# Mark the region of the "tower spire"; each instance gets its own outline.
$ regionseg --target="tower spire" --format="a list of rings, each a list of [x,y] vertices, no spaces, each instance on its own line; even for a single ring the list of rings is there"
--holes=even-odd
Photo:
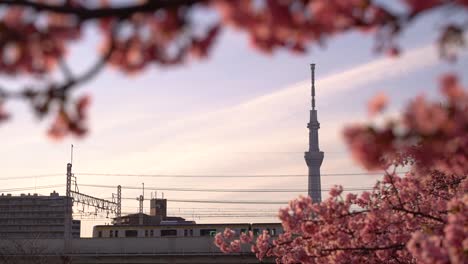
[[[311,70],[311,87],[312,105],[312,110],[315,110],[315,64],[310,64]]]
[[[309,130],[309,147],[307,152],[305,152],[305,158],[308,168],[308,195],[312,198],[313,202],[321,202],[321,182],[320,169],[324,156],[324,152],[320,151],[319,144],[319,140],[318,133],[320,126],[317,116],[317,111],[315,108],[315,64],[311,64],[311,86],[312,108],[310,111],[310,118],[309,122],[307,126]]]

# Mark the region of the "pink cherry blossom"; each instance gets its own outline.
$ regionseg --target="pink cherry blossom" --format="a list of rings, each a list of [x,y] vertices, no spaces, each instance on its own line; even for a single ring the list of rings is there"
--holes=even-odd
[[[370,116],[373,116],[383,111],[387,104],[388,98],[384,93],[380,92],[372,98],[370,102],[368,104],[368,111]]]
[[[303,197],[290,201],[289,206],[279,211],[279,217],[285,232],[277,237],[271,237],[265,230],[254,242],[243,238],[239,242],[253,245],[252,249],[260,260],[270,257],[281,263],[468,263],[468,195],[468,111],[467,89],[463,89],[456,78],[446,74],[441,84],[442,95],[446,98],[440,105],[419,97],[409,104],[401,118],[389,121],[384,128],[371,125],[356,125],[345,131],[346,140],[354,155],[358,155],[357,159],[365,168],[383,168],[385,172],[382,179],[376,183],[372,191],[366,191],[360,194],[348,194],[342,198],[343,188],[338,186],[331,189],[328,198],[322,202],[313,204],[309,197]],[[377,145],[374,149],[366,145],[366,139]],[[228,238],[224,237],[227,242],[234,239],[228,232]],[[400,170],[410,169],[408,173],[395,173]]]

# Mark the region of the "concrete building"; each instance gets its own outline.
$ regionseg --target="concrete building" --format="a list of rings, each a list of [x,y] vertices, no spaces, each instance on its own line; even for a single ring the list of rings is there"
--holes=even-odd
[[[167,216],[167,199],[161,198],[152,198],[150,201],[150,216],[160,218],[161,220],[161,224],[195,224],[195,221],[188,221],[185,219],[181,217],[175,216]]]
[[[64,238],[66,229],[65,220],[68,213],[71,220],[72,205],[71,198],[60,195],[54,191],[50,196],[40,196],[36,194],[22,194],[19,196],[13,196],[10,194],[0,194],[0,239],[31,238],[41,239],[44,238]],[[71,234],[73,238],[80,238],[80,220],[73,220],[71,226]],[[69,210],[65,209],[69,206]]]
[[[167,199],[163,199],[155,198],[150,200],[150,215],[155,216],[159,215],[163,217],[166,217],[167,215]]]

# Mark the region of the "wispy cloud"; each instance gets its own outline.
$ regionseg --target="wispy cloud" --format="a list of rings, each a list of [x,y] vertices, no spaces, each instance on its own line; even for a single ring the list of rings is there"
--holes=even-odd
[[[110,167],[114,171],[134,171],[151,173],[224,174],[260,174],[303,173],[307,171],[302,152],[307,148],[307,131],[306,126],[310,104],[310,80],[305,80],[274,92],[239,104],[214,111],[194,114],[163,124],[157,121],[151,126],[145,118],[140,125],[134,120],[135,125],[145,127],[143,131],[126,136],[132,141],[132,148],[140,150],[119,156],[110,154],[109,159],[93,164],[87,164],[95,170],[108,171]],[[413,72],[435,64],[439,61],[433,46],[427,46],[408,51],[399,58],[384,58],[318,79],[316,84],[318,100],[324,102],[341,93],[356,90],[363,86]],[[331,108],[321,107],[319,113],[319,118],[322,124],[320,135],[321,145],[326,157],[322,167],[324,172],[346,172],[359,170],[346,155],[341,136],[341,129],[343,124],[350,121],[350,113],[338,115]],[[286,183],[292,187],[305,186],[306,178],[298,178],[277,180],[270,182],[252,180],[242,183],[242,187],[279,187]],[[231,186],[232,182],[224,180],[218,181],[183,180],[183,184],[187,186],[221,187]],[[355,179],[329,177],[323,180],[323,185],[327,186],[339,183],[352,186]],[[158,180],[158,186],[172,186],[181,185],[180,181],[174,179]],[[360,179],[360,184],[371,184],[376,179]],[[205,194],[206,198],[221,196],[218,194]],[[176,192],[174,196],[182,195]],[[129,179],[127,184],[133,183]]]

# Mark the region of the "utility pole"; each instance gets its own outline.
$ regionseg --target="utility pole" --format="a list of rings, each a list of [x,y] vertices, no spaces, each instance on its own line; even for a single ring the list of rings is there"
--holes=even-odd
[[[64,222],[64,249],[65,253],[68,253],[70,248],[71,233],[72,219],[72,206],[71,187],[72,169],[72,165],[73,164],[69,163],[67,164],[66,183],[65,211]]]
[[[117,209],[116,216],[117,224],[120,224],[121,222],[121,198],[122,200],[121,191],[121,185],[118,185],[117,188]]]
[[[143,225],[143,210],[144,194],[144,183],[142,183],[142,195],[140,195],[137,199],[139,202],[139,225]]]

